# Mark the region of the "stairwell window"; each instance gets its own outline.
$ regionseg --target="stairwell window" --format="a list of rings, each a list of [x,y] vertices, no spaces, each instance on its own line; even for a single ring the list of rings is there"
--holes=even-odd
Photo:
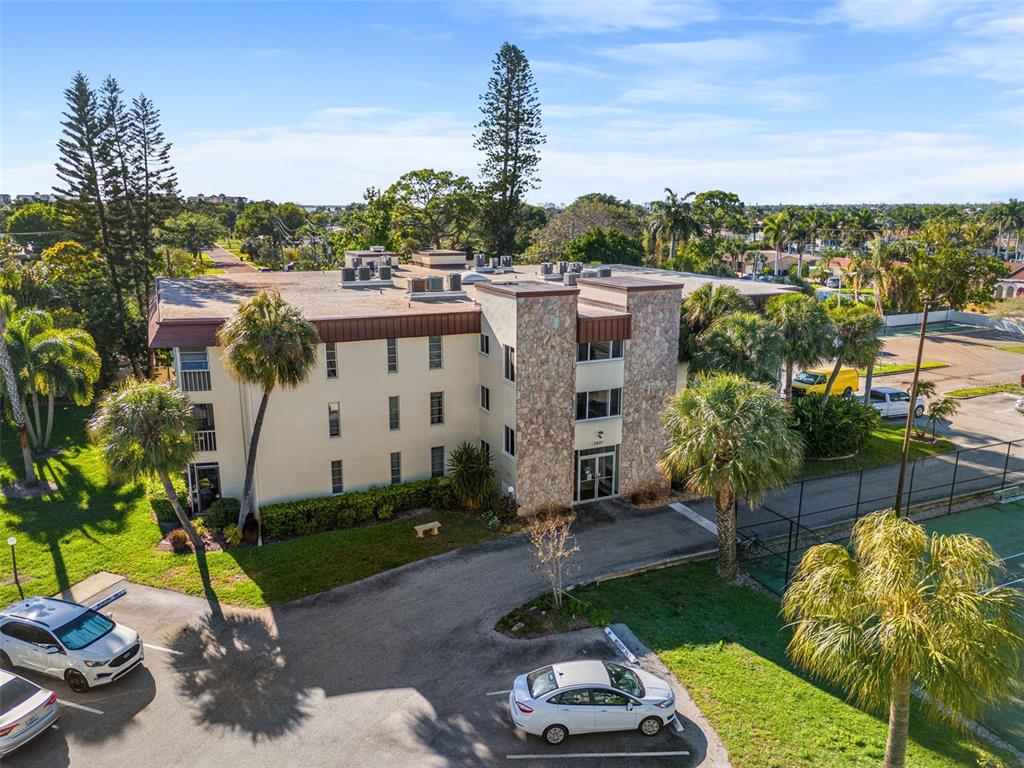
[[[484,333],[480,333],[480,346],[479,350],[480,354],[489,356],[490,352],[490,336]]]
[[[436,478],[445,476],[445,450],[444,446],[436,446],[431,448],[431,477]]]
[[[400,400],[399,396],[391,396],[388,403],[389,411],[389,428],[392,432],[400,429]]]
[[[515,442],[515,431],[506,425],[504,428],[504,452],[511,457],[515,457],[515,451],[516,447]]]
[[[444,392],[430,392],[430,425],[440,425],[444,423]]]
[[[337,351],[335,342],[330,342],[325,345],[326,373],[326,377],[329,379],[337,378]]]
[[[330,402],[328,405],[329,436],[333,438],[340,437],[340,402]]]
[[[504,346],[504,380],[511,382],[515,382],[516,378],[516,371],[515,348],[508,346]]]
[[[344,491],[343,480],[343,468],[341,460],[333,460],[331,463],[331,482],[332,494],[339,494]]]
[[[402,483],[401,462],[401,452],[392,452],[390,455],[390,470],[391,484],[396,485]]]
[[[398,373],[398,361],[397,338],[387,338],[386,342],[387,348],[387,373]]]
[[[434,370],[443,369],[443,351],[442,336],[428,336],[428,357],[429,369]]]
[[[488,387],[481,385],[480,388],[480,405],[481,409],[489,411],[490,409],[490,391]]]
[[[576,393],[576,420],[584,420],[606,418],[621,415],[621,399],[622,391],[620,387],[613,389]]]
[[[612,341],[599,341],[579,344],[578,349],[577,358],[578,362],[587,362],[614,359],[621,359],[623,356],[623,341],[619,340]]]

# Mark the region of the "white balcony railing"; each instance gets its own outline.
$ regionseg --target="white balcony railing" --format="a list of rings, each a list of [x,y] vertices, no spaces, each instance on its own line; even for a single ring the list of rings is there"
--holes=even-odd
[[[195,441],[198,452],[216,451],[216,435],[215,430],[200,430],[195,433]]]
[[[210,372],[207,370],[190,370],[186,371],[181,371],[179,380],[181,388],[185,391],[191,392],[200,391],[207,391],[211,390],[211,385]]]

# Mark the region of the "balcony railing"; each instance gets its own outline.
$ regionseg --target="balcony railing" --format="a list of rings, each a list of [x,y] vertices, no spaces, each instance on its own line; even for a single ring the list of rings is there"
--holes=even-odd
[[[181,388],[185,391],[193,392],[198,391],[207,391],[211,390],[211,385],[210,372],[207,370],[190,370],[186,371],[181,371],[179,380]]]
[[[215,430],[200,430],[195,433],[195,441],[197,450],[201,452],[208,451],[216,451],[216,435]]]

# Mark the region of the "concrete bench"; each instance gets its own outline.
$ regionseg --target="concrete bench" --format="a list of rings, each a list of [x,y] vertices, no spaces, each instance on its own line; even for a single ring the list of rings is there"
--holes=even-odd
[[[1024,499],[1024,492],[1020,486],[1007,486],[993,491],[994,498],[1001,503],[1006,503],[1017,500]]]
[[[441,524],[437,521],[434,521],[415,526],[413,527],[417,534],[417,538],[424,538],[424,534],[429,531],[434,536],[438,535]]]

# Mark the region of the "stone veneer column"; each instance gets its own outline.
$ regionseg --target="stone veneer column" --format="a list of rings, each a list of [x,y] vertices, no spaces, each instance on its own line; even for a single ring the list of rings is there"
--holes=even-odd
[[[569,506],[573,501],[575,405],[575,372],[577,341],[577,295],[517,297],[516,342],[516,441],[517,497],[522,515],[550,505]]]
[[[622,442],[620,448],[619,491],[624,497],[639,489],[655,486],[668,491],[670,481],[656,466],[667,445],[661,417],[667,401],[676,391],[681,288],[667,288],[658,290],[627,291],[627,309],[631,316],[631,336],[626,346],[624,365]]]

